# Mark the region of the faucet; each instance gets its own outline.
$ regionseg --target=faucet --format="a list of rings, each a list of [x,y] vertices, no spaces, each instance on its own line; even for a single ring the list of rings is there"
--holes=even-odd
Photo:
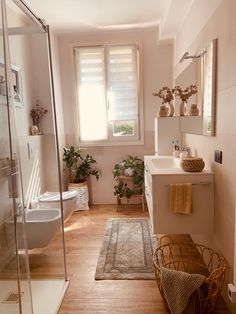
[[[180,152],[180,156],[179,156],[181,159],[185,157],[189,157],[190,153],[190,147],[181,147],[179,148]]]
[[[172,140],[173,148],[173,156],[178,158],[179,156],[180,151],[180,147],[178,143],[178,140]]]

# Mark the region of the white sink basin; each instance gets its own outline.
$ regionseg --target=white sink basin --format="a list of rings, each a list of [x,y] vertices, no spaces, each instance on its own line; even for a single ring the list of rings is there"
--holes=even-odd
[[[145,164],[146,170],[147,170],[152,174],[175,174],[184,173],[184,172],[180,166],[180,161],[179,159],[172,156],[158,156],[155,155],[151,156],[145,156]]]
[[[177,168],[181,167],[179,165],[179,160],[175,159],[177,158],[170,157],[167,157],[163,158],[155,158],[151,159],[152,164],[153,162],[154,167],[159,168]]]
[[[180,159],[172,156],[159,156],[153,155],[151,156],[144,156],[145,167],[146,171],[150,172],[153,175],[159,175],[157,174],[164,175],[176,175],[180,174],[187,175],[189,174],[189,172],[185,172],[180,166]],[[201,171],[203,172],[194,172],[194,176],[202,174],[209,173],[209,171],[205,170]]]

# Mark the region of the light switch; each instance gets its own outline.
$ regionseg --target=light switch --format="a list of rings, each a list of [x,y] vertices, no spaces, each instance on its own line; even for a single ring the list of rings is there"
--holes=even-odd
[[[218,150],[215,150],[214,157],[215,162],[222,164],[222,151]]]

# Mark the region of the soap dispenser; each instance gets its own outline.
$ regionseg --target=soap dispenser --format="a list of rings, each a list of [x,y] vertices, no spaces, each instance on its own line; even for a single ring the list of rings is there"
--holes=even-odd
[[[178,140],[174,140],[176,141],[172,141],[173,146],[174,144],[173,149],[173,156],[177,158],[179,158],[180,155],[178,154],[180,154]]]

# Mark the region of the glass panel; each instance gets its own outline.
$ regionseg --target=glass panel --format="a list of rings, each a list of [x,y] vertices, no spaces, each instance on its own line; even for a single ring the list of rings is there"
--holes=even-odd
[[[19,171],[20,171],[15,128],[14,121],[13,91],[11,82],[12,76],[9,59],[8,43],[8,39],[6,31],[6,20],[5,1],[1,1],[2,14],[1,15],[1,27],[2,27],[0,43],[0,129],[0,196],[1,206],[0,219],[1,241],[0,245],[1,249],[0,268],[0,291],[1,295],[0,310],[1,313],[22,313],[22,298],[23,293],[29,301],[26,306],[28,313],[32,312],[30,293],[30,288],[28,284],[23,292],[20,283],[19,271],[20,265],[18,251],[18,244],[17,212],[22,207],[23,201],[21,195],[20,180]],[[15,79],[15,84],[17,83]]]
[[[23,206],[17,208],[17,238],[18,244],[20,287],[24,293],[22,307],[24,313],[31,313],[30,300],[29,268],[30,272],[33,305],[34,313],[56,312],[57,302],[54,308],[50,308],[52,301],[60,297],[64,288],[65,280],[65,260],[63,243],[62,214],[60,203],[60,195],[56,140],[54,126],[54,111],[51,88],[47,34],[39,26],[37,21],[33,21],[28,15],[22,4],[24,10],[20,10],[13,2],[7,0],[8,33],[9,37],[11,80],[13,93],[12,100],[15,116],[16,134],[15,139],[17,144],[15,150],[19,155],[19,164],[22,193],[21,202]],[[57,201],[47,203],[39,201],[39,196],[47,191],[57,193]],[[40,292],[41,302],[38,302]]]

